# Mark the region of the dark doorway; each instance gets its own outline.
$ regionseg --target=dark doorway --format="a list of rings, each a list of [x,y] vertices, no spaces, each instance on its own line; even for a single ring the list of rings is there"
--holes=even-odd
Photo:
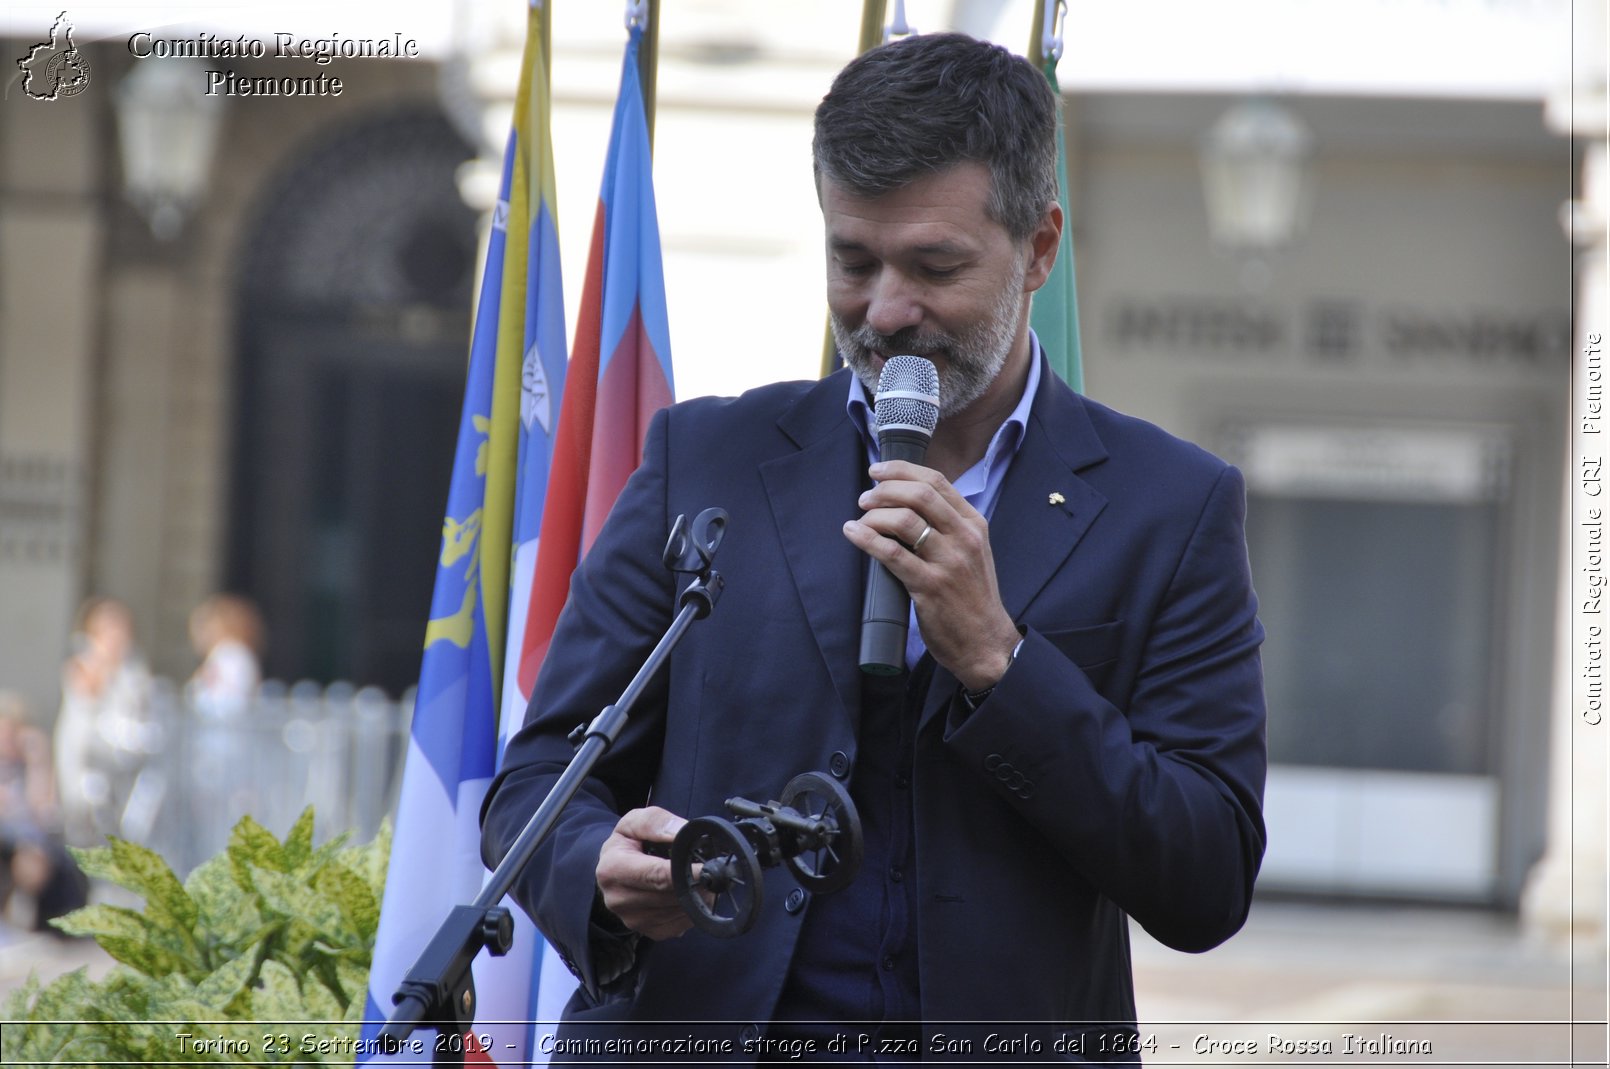
[[[361,119],[309,148],[270,189],[247,240],[241,282],[228,585],[258,601],[268,628],[265,676],[378,685],[395,695],[417,680],[463,388],[476,250],[475,215],[458,197],[453,172],[472,152],[439,113],[415,109]]]

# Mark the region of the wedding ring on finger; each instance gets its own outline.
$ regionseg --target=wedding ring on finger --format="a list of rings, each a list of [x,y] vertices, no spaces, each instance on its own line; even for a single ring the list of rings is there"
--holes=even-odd
[[[929,525],[925,525],[923,530],[911,545],[911,553],[918,554],[926,541],[933,532],[933,528]]]

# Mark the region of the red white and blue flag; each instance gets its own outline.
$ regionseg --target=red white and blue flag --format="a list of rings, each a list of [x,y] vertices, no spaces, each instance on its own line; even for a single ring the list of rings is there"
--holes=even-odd
[[[592,543],[604,519],[639,460],[652,413],[673,401],[673,377],[650,148],[638,63],[643,31],[633,26],[628,41],[584,284],[567,389],[562,406],[519,677],[519,686],[529,694],[567,594],[570,574]]]

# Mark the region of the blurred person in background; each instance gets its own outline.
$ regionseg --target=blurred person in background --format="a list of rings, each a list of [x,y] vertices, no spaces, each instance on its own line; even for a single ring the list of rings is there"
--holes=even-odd
[[[238,594],[219,593],[205,599],[190,613],[189,628],[192,645],[202,661],[184,687],[187,711],[185,787],[189,810],[186,826],[193,861],[198,862],[226,845],[231,825],[243,814],[261,810],[262,800],[256,792],[256,776],[242,774],[242,769],[255,766],[253,747],[263,740],[261,718],[251,716],[258,699],[263,632],[261,617],[253,602]]]
[[[0,692],[0,914],[22,927],[38,931],[54,931],[47,922],[84,905],[87,898],[87,880],[67,852],[61,830],[61,820],[48,736],[36,726],[23,698],[11,692]]]
[[[261,680],[260,659],[263,631],[260,614],[250,600],[234,594],[217,594],[205,600],[191,614],[189,628],[192,646],[203,661],[190,679],[187,689],[192,708],[205,718],[227,718],[242,715],[252,701]]]
[[[91,598],[81,607],[70,653],[63,670],[62,703],[55,727],[56,770],[65,828],[69,841],[83,845],[96,844],[104,833],[118,831],[120,811],[140,768],[159,747],[159,728],[153,718],[151,704],[152,678],[136,643],[132,615],[127,607],[113,598]]]

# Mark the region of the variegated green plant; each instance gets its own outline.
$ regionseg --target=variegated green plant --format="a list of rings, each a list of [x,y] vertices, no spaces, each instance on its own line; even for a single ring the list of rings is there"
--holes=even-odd
[[[282,842],[248,816],[235,825],[227,848],[180,882],[162,858],[145,847],[113,838],[107,847],[73,852],[86,874],[126,887],[144,897],[144,911],[106,904],[91,905],[52,923],[71,935],[92,936],[119,963],[101,981],[90,980],[82,968],[43,987],[32,979],[7,1002],[1,1058],[6,1066],[65,1062],[326,1061],[350,1064],[362,1014],[390,843],[389,825],[368,845],[348,849],[341,838],[316,848],[313,844],[313,811],[307,809]]]

